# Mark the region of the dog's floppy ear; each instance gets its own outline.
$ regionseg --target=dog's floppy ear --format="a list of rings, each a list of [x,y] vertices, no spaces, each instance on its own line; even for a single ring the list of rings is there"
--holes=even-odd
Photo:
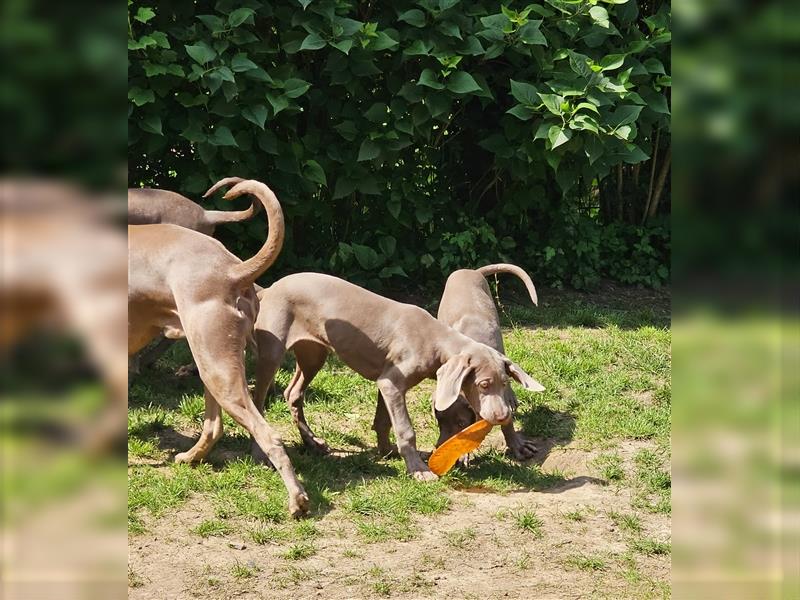
[[[458,398],[461,392],[463,383],[466,377],[472,372],[473,368],[469,363],[469,356],[460,354],[453,357],[442,365],[437,371],[437,384],[434,399],[434,408],[439,411],[445,410],[453,404]]]
[[[540,392],[545,390],[545,387],[528,375],[521,367],[510,360],[506,359],[505,364],[508,375],[514,379],[526,389],[536,392]]]

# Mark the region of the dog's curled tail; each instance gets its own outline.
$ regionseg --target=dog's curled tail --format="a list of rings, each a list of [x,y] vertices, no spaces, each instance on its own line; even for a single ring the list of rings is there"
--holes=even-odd
[[[521,268],[515,265],[502,263],[487,265],[475,270],[485,277],[499,273],[510,273],[522,280],[526,287],[533,304],[538,306],[538,297],[533,282],[527,273]]]
[[[259,211],[260,207],[260,203],[254,201],[248,209],[239,211],[215,211],[207,210],[204,214],[204,219],[206,224],[214,226],[223,223],[237,222],[249,219]],[[238,177],[228,177],[222,179],[213,185],[202,197],[207,198],[211,196],[219,189],[243,182],[245,179]]]
[[[265,243],[255,256],[231,268],[230,277],[241,287],[252,285],[258,277],[272,265],[279,254],[283,244],[285,232],[284,218],[282,210],[277,198],[270,188],[263,183],[253,180],[244,180],[239,182],[225,194],[224,199],[229,200],[244,194],[250,194],[256,197],[264,207],[268,218],[268,235]]]

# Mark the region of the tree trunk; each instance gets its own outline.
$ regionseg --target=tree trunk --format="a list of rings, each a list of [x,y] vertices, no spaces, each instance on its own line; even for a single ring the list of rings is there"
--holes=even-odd
[[[657,213],[658,207],[670,168],[671,158],[671,147],[667,149],[655,187],[653,198],[648,211],[648,218],[653,217]]]

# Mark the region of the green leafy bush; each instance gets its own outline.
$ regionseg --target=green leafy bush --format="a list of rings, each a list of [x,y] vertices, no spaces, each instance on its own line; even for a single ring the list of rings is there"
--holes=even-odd
[[[237,175],[264,180],[277,192],[287,216],[287,241],[276,272],[322,268],[375,287],[396,277],[441,283],[443,272],[487,262],[514,261],[526,267],[540,281],[587,287],[602,277],[657,286],[668,277],[668,231],[659,215],[668,213],[669,125],[669,3],[631,0],[548,0],[540,5],[449,0],[389,3],[360,3],[337,0],[301,0],[279,3],[198,0],[155,7],[129,2],[129,146],[131,182],[177,190],[195,198],[221,176]],[[263,242],[265,224],[257,219],[227,228],[222,240],[235,252],[248,256]]]

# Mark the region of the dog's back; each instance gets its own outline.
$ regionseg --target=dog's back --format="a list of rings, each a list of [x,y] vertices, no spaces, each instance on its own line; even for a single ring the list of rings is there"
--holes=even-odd
[[[452,273],[446,283],[437,314],[438,320],[474,340],[485,344],[504,354],[504,349],[500,327],[499,317],[488,285],[484,276],[476,270],[462,269]]]
[[[169,223],[177,225],[209,235],[213,232],[213,226],[206,225],[204,221],[205,210],[199,205],[178,193],[166,190],[147,188],[133,188],[128,190],[128,224],[135,225]]]

